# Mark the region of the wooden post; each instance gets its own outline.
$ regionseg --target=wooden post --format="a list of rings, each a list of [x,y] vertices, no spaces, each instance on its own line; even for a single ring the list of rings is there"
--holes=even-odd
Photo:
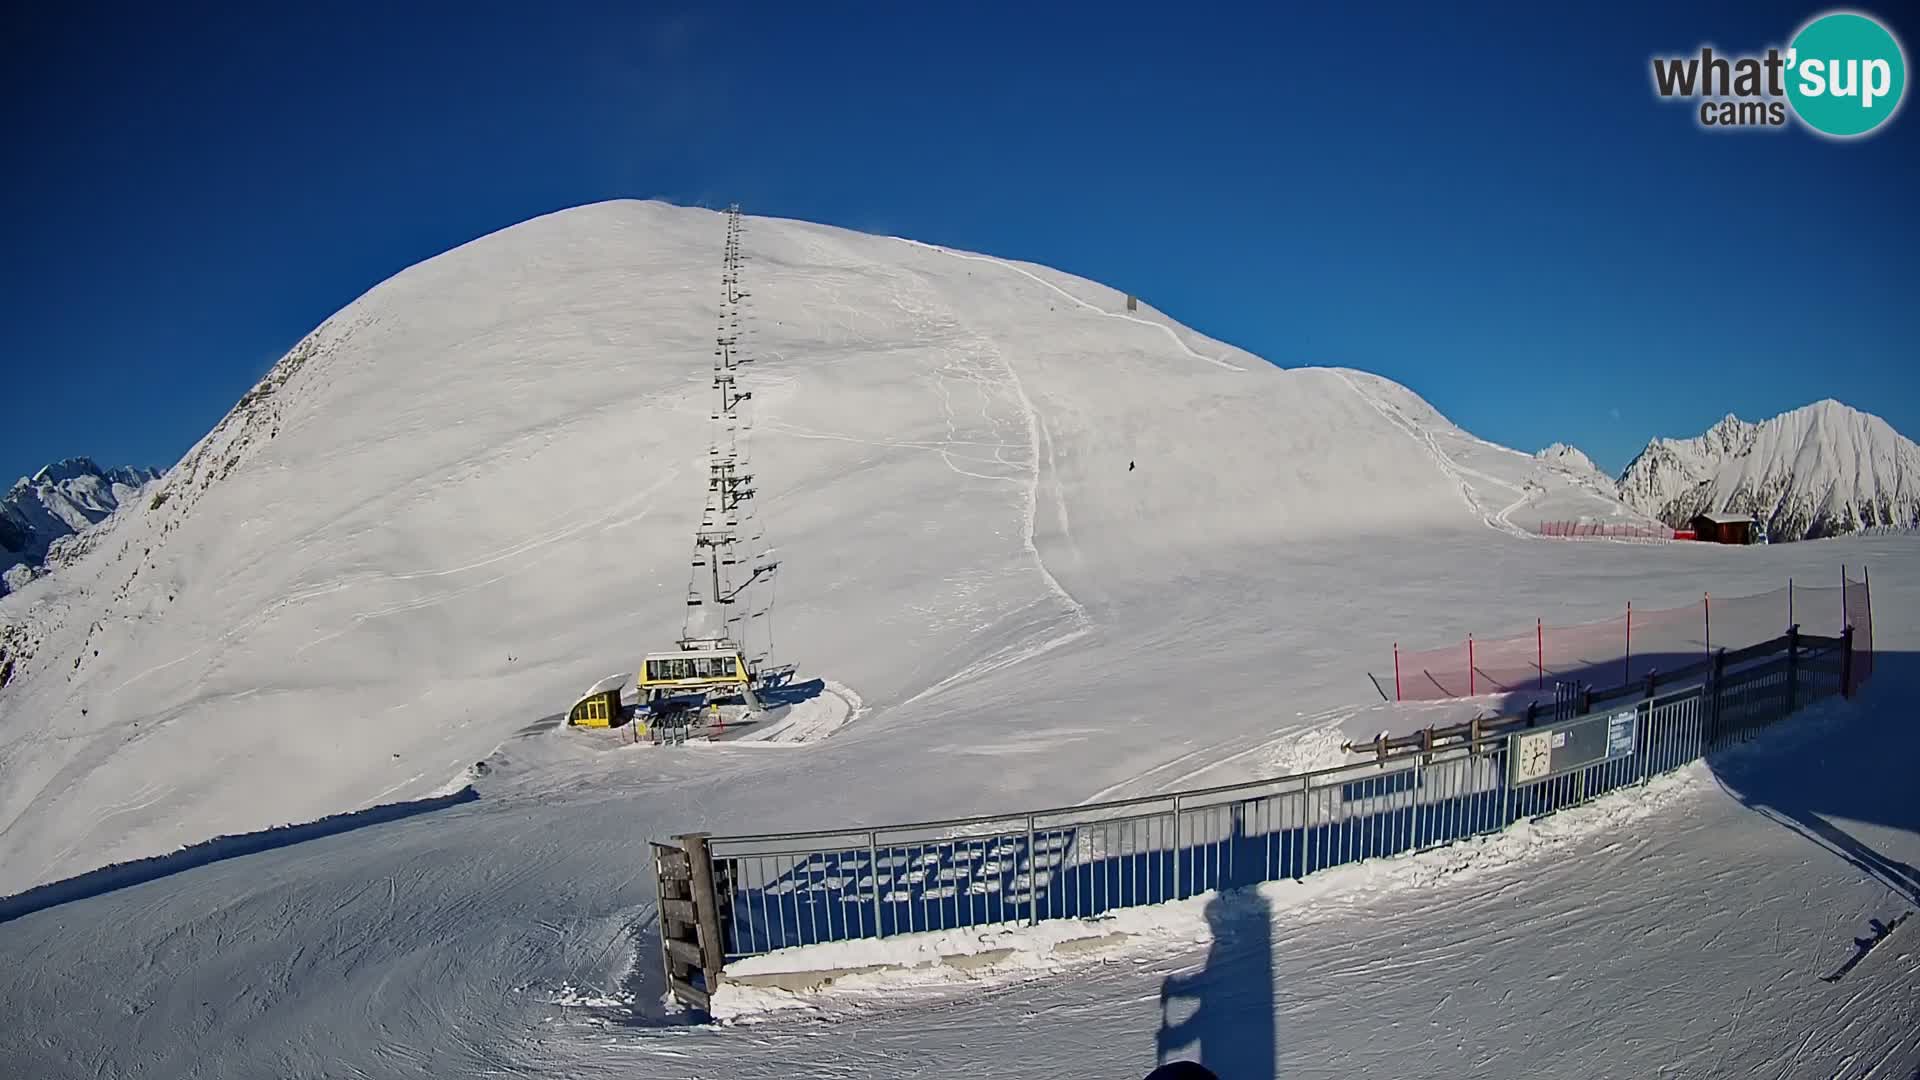
[[[1705,646],[1710,660],[1713,654],[1711,642],[1710,593],[1703,593],[1703,609]]]
[[[663,968],[669,992],[686,1005],[704,1010],[711,1006],[711,984],[704,971],[705,954],[699,942],[700,932],[698,908],[694,898],[691,866],[686,848],[654,841],[651,846],[655,855],[659,935]],[[703,971],[698,986],[692,976],[696,970]]]
[[[1629,599],[1626,609],[1625,658],[1625,666],[1623,683],[1631,683],[1631,638],[1632,604]]]
[[[1393,644],[1394,656],[1394,664],[1396,692],[1395,697],[1396,701],[1403,700],[1401,686],[1400,663],[1397,642]]]
[[[1537,654],[1537,689],[1544,689],[1544,651],[1543,622],[1538,616],[1536,622]]]
[[[1467,639],[1469,662],[1469,696],[1474,696],[1476,692],[1475,675],[1474,642],[1471,632]]]
[[[706,832],[679,836],[689,861],[692,877],[692,899],[695,906],[706,993],[710,996],[718,990],[725,956],[725,944],[722,938],[718,915],[719,911],[713,876],[713,871]]]

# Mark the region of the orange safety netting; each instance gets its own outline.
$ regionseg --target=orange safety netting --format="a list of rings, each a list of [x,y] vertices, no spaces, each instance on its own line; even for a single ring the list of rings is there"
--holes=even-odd
[[[1703,595],[1697,604],[1654,610],[1625,605],[1617,618],[1570,626],[1551,626],[1538,619],[1531,633],[1499,638],[1472,637],[1444,648],[1413,651],[1394,648],[1394,668],[1371,675],[1383,694],[1399,700],[1426,700],[1544,690],[1563,680],[1601,688],[1623,685],[1658,671],[1675,671],[1709,659],[1719,650],[1736,650],[1780,637],[1794,624],[1810,635],[1837,636],[1849,625],[1854,627],[1853,683],[1857,686],[1872,674],[1871,598],[1867,583],[1843,575],[1844,587],[1819,588],[1794,585],[1744,598]]]

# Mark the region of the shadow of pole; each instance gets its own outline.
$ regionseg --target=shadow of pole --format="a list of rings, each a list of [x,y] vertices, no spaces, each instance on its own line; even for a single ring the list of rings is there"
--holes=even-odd
[[[1161,1026],[1156,1036],[1156,1061],[1164,1064],[1151,1075],[1156,1077],[1207,1076],[1182,1067],[1196,1061],[1224,1080],[1271,1080],[1277,1070],[1271,910],[1256,888],[1258,873],[1241,880],[1229,877],[1204,908],[1213,941],[1201,970],[1168,975],[1161,988]],[[1249,844],[1241,815],[1235,813],[1229,843],[1238,848]],[[1258,866],[1256,858],[1230,859],[1232,866]]]

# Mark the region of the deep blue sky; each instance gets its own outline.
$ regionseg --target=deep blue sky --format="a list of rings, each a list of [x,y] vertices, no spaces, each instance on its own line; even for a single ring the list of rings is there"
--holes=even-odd
[[[1650,92],[1649,56],[1781,44],[1818,6],[1612,4],[1575,14],[1522,5],[1457,18],[1443,5],[1331,5],[1321,13],[1203,5],[872,5],[416,5],[373,6],[42,5],[12,12],[0,67],[5,146],[0,305],[0,476],[14,477],[60,455],[170,465],[306,330],[391,272],[476,236],[563,206],[628,195],[744,207],[1042,262],[1136,292],[1194,327],[1280,362],[1356,365],[1403,381],[1476,434],[1527,450],[1564,438],[1617,471],[1650,435],[1694,435],[1729,410],[1756,419],[1828,395],[1881,414],[1918,436],[1920,114],[1910,104],[1880,136],[1843,145],[1790,131],[1713,135]],[[1913,50],[1920,22],[1882,7]]]

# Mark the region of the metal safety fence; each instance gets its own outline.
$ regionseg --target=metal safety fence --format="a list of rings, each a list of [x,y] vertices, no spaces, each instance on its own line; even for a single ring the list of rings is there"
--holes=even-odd
[[[1302,774],[1246,783],[1041,811],[836,831],[680,838],[710,862],[717,930],[726,961],[791,947],[929,931],[1079,918],[1268,881],[1303,878],[1324,869],[1449,844],[1580,803],[1686,765],[1731,742],[1741,741],[1812,701],[1850,691],[1856,683],[1851,630],[1838,638],[1782,637],[1779,654],[1716,670],[1692,686],[1663,688],[1657,695],[1431,749]]]

